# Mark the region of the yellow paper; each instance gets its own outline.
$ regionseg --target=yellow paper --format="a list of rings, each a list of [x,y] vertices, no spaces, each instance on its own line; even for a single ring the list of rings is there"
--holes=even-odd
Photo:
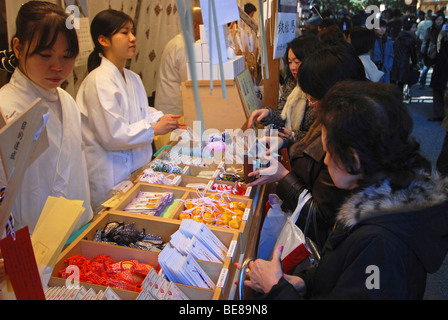
[[[35,229],[31,237],[32,242],[37,264],[41,267],[46,267],[53,268],[62,249],[68,239],[72,233],[75,226],[81,217],[85,209],[83,206],[83,201],[78,201],[68,200],[64,198],[59,198],[49,197],[45,205]]]

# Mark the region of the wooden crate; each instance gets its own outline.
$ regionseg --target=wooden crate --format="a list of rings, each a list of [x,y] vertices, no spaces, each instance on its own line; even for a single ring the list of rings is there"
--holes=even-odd
[[[101,230],[110,222],[118,221],[126,224],[135,223],[135,229],[140,230],[145,229],[146,233],[149,233],[160,236],[164,241],[169,241],[171,235],[179,229],[181,221],[167,220],[163,221],[152,217],[137,217],[133,214],[121,213],[107,212],[98,219],[81,234],[75,242],[64,250],[59,257],[49,283],[50,286],[65,286],[66,280],[60,277],[59,271],[67,267],[65,260],[76,255],[82,255],[87,258],[91,258],[100,255],[110,256],[114,261],[133,260],[137,260],[142,263],[151,264],[154,268],[159,269],[158,258],[158,254],[142,250],[96,242],[93,241],[97,230]],[[217,287],[213,290],[207,290],[200,288],[180,284],[176,284],[190,299],[197,300],[210,300],[229,299],[229,297],[237,270],[233,265],[241,253],[238,241],[239,239],[238,232],[234,232],[215,230],[211,230],[223,243],[226,247],[231,248],[227,257],[223,263],[213,263],[202,261],[197,261],[214,283],[222,282],[224,286]],[[113,288],[122,300],[134,300],[139,296],[137,292]],[[106,289],[106,287],[94,284],[82,283],[80,284],[88,289],[93,288],[97,291]],[[221,279],[226,276],[224,281]]]
[[[178,187],[167,185],[153,184],[141,183],[137,183],[123,196],[121,197],[119,202],[115,206],[111,208],[111,211],[120,212],[124,212],[125,207],[134,199],[137,197],[139,192],[173,192],[173,205],[178,204],[178,206],[182,205],[182,201],[175,201],[177,200],[181,200],[185,198],[187,192],[191,190],[186,188]],[[135,216],[141,216],[144,214],[134,213]],[[166,219],[163,217],[153,217],[159,219]]]
[[[184,196],[183,200],[192,199],[196,199],[203,196],[208,196],[212,195],[221,196],[225,200],[229,202],[241,202],[245,204],[246,208],[243,220],[238,230],[233,229],[229,227],[224,227],[212,225],[208,226],[212,230],[222,230],[225,232],[229,232],[238,231],[240,236],[241,247],[243,251],[247,244],[252,221],[252,217],[254,213],[253,203],[252,199],[246,197],[233,195],[223,194],[218,194],[211,192],[204,192],[200,195],[197,193],[192,191],[188,191]],[[170,218],[175,220],[179,220],[179,216],[184,209],[184,204],[182,203],[177,209]]]

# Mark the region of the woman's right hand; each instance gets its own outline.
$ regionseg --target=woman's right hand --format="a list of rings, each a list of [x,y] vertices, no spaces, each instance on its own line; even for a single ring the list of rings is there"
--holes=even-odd
[[[157,123],[153,125],[154,134],[155,136],[160,135],[164,135],[176,129],[181,128],[181,129],[186,128],[186,125],[182,123],[179,123],[178,119],[181,118],[181,115],[166,114]]]
[[[263,119],[269,115],[269,110],[265,108],[261,109],[258,109],[252,112],[252,113],[248,121],[248,128],[252,128],[255,122],[259,122]]]

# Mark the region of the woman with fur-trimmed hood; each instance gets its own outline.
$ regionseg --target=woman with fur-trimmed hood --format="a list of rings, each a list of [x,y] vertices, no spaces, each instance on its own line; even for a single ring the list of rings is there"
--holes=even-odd
[[[281,248],[277,249],[271,261],[257,260],[250,264],[249,279],[245,283],[256,291],[264,293],[263,298],[274,299],[423,299],[425,290],[427,274],[436,272],[444,261],[448,248],[448,181],[432,171],[429,161],[421,155],[419,145],[412,136],[412,119],[401,99],[401,95],[395,86],[380,83],[344,82],[334,86],[320,103],[317,113],[322,123],[322,140],[326,154],[325,163],[335,184],[339,188],[353,191],[353,195],[346,200],[337,217],[335,227],[328,239],[318,266],[295,275],[284,275],[281,266]]]

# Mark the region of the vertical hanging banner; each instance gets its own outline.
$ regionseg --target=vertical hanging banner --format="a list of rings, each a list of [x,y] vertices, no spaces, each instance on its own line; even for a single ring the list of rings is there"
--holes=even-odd
[[[296,35],[296,31],[298,0],[278,0],[278,11],[276,17],[276,28],[275,32],[274,53],[274,59],[280,59],[284,57],[286,53],[288,43],[295,39]]]

